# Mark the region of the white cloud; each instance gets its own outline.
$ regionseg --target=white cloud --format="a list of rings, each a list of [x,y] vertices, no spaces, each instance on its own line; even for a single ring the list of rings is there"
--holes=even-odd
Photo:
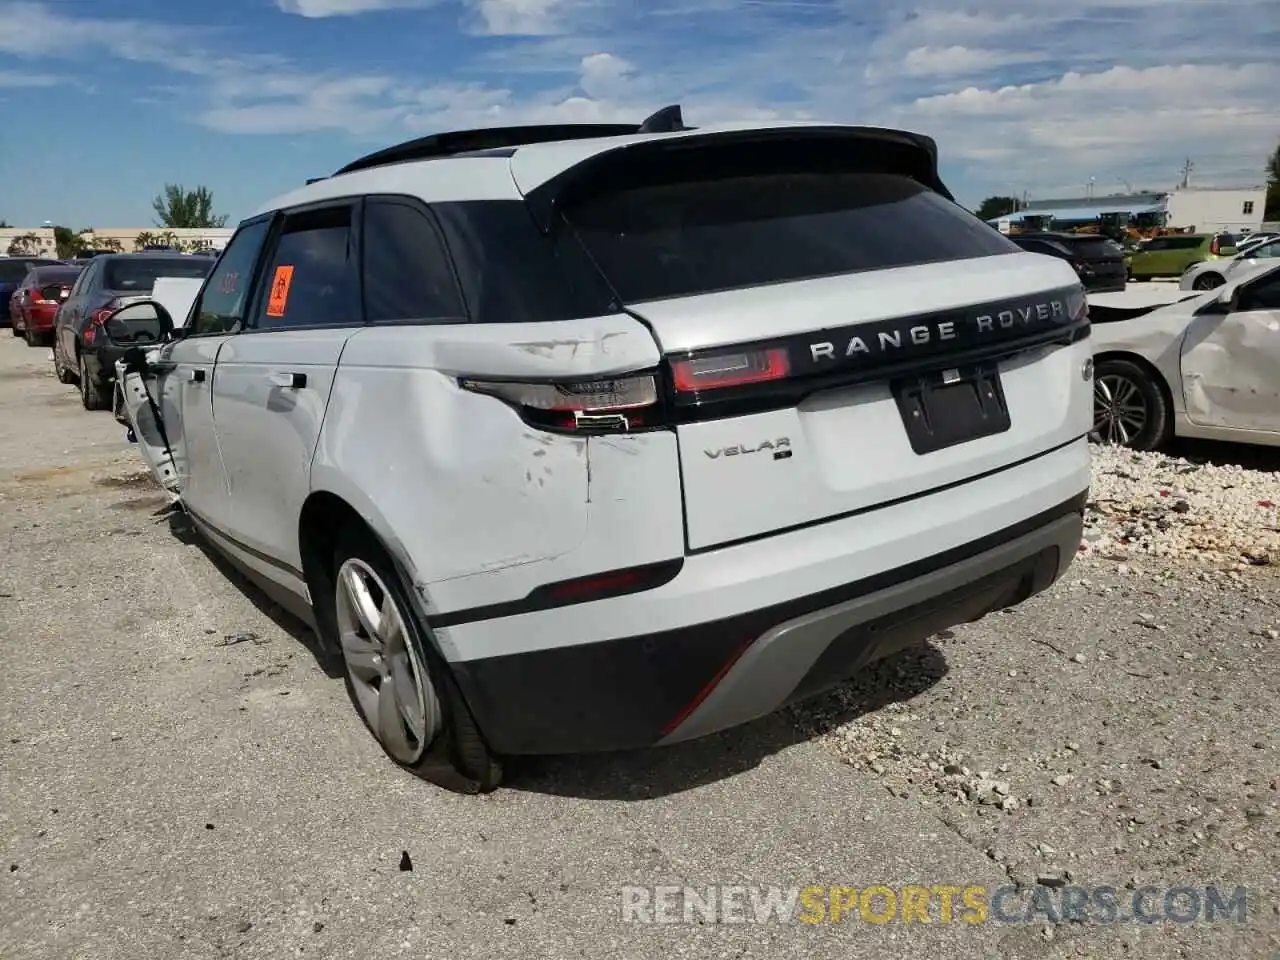
[[[308,18],[321,18],[354,15],[386,10],[429,6],[436,0],[276,0],[277,7],[284,13],[297,15]]]
[[[1170,65],[1141,68],[1118,66],[1092,73],[1070,72],[1044,82],[996,87],[971,86],[953,93],[923,97],[897,111],[896,121],[929,132],[938,138],[943,157],[968,161],[992,171],[986,184],[1000,182],[1047,194],[1069,187],[1078,193],[1090,175],[1114,188],[1120,180],[1141,181],[1156,189],[1171,186],[1183,157],[1193,157],[1205,183],[1249,185],[1261,183],[1263,160],[1280,135],[1274,101],[1269,92],[1280,86],[1280,66],[1270,62],[1237,65]]]
[[[936,138],[946,176],[968,201],[989,193],[1078,191],[1089,177],[1159,187],[1170,186],[1185,155],[1194,158],[1201,182],[1256,181],[1280,131],[1274,100],[1280,74],[1275,58],[1274,0],[1233,0],[1229,17],[1218,0],[971,0],[916,0],[906,9],[854,0],[645,0],[449,0],[472,32],[501,38],[459,45],[460,62],[446,79],[397,74],[379,65],[375,50],[365,69],[317,70],[280,56],[241,53],[247,37],[151,23],[72,15],[66,5],[0,2],[0,51],[19,58],[4,74],[53,76],[45,61],[62,56],[72,65],[101,56],[157,65],[181,76],[210,100],[199,121],[227,133],[260,134],[330,130],[362,138],[393,139],[406,133],[522,122],[639,120],[665,103],[681,102],[690,123],[815,118],[906,126]],[[286,11],[313,18],[436,4],[446,0],[275,0]]]
[[[0,88],[44,88],[56,86],[64,82],[63,78],[48,74],[34,73],[12,70],[0,70]]]
[[[558,33],[562,28],[561,18],[572,8],[572,0],[470,0],[482,25],[482,32],[494,36],[548,36]]]
[[[905,75],[915,77],[952,77],[972,75],[1017,63],[1033,62],[1038,58],[1033,54],[978,49],[957,45],[945,47],[922,46],[909,50],[901,62],[901,70]]]
[[[564,27],[564,16],[583,0],[461,0],[474,33],[495,36],[550,36],[559,33]],[[275,0],[276,6],[284,13],[315,19],[358,15],[385,11],[424,8],[438,5],[443,0]]]
[[[581,73],[580,86],[592,98],[609,98],[625,91],[628,83],[634,76],[634,66],[627,61],[610,53],[596,53],[584,57],[581,62]]]

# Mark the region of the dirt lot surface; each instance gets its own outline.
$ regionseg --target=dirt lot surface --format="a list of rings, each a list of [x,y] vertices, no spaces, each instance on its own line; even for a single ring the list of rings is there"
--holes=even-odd
[[[1280,490],[1277,457],[1249,460],[1248,482],[1208,484],[1239,491],[1232,526],[1249,525],[1209,561],[1164,536],[1185,513],[1211,527],[1215,498],[1192,490],[1164,517],[1142,499],[1177,463],[1143,459],[1123,497],[1112,488],[1095,513],[1089,548],[1059,586],[1019,608],[955,630],[805,707],[684,748],[604,757],[542,759],[512,769],[509,786],[485,798],[452,794],[398,771],[361,727],[341,685],[311,655],[307,633],[212,557],[166,505],[111,415],[84,412],[74,389],[56,384],[48,353],[0,335],[0,956],[8,960],[270,957],[691,957],[828,958],[1272,957],[1280,953],[1277,656],[1280,646],[1280,558],[1241,554],[1270,537],[1275,520],[1254,488]],[[947,885],[1010,889],[984,923],[944,922],[936,898],[924,922],[868,922],[855,907],[841,923],[623,923],[623,885],[771,887]],[[1118,922],[1109,923],[1097,885],[1114,887]],[[1084,919],[1063,906],[1077,887],[1090,899]],[[1136,893],[1156,922],[1126,923]],[[1211,886],[1230,914],[1207,923]],[[1164,902],[1174,886],[1199,891],[1198,912],[1185,891]],[[1244,913],[1231,899],[1246,887]]]

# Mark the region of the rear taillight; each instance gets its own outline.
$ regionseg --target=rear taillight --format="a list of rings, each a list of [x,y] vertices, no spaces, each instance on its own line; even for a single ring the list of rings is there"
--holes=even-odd
[[[1220,255],[1221,249],[1221,245],[1219,239],[1215,237],[1212,240],[1209,249],[1209,254],[1216,256]]]
[[[655,426],[659,423],[657,382],[651,374],[619,378],[566,383],[539,383],[461,379],[460,386],[466,390],[495,397],[512,405],[529,424],[537,426],[583,433],[615,433]]]
[[[94,343],[96,338],[97,332],[102,329],[105,324],[106,320],[114,311],[110,306],[93,312],[89,323],[84,330],[83,337],[84,343],[87,345]]]
[[[688,359],[673,361],[671,365],[673,385],[677,394],[698,394],[703,392],[782,380],[790,376],[790,361],[785,348],[765,348],[752,350],[735,350]]]

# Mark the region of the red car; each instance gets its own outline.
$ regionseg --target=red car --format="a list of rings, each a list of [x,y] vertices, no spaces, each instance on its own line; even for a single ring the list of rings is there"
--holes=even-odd
[[[29,346],[48,345],[52,343],[54,322],[58,309],[68,296],[83,267],[66,265],[32,267],[24,277],[10,298],[10,317],[14,336],[24,336]]]

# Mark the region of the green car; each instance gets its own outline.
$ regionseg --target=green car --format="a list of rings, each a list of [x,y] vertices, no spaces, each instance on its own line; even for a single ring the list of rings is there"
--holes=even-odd
[[[1210,260],[1229,258],[1235,254],[1235,240],[1232,235],[1223,233],[1205,233],[1201,234],[1177,234],[1155,237],[1147,241],[1128,259],[1129,280],[1140,281],[1156,277],[1179,277],[1193,264]]]

